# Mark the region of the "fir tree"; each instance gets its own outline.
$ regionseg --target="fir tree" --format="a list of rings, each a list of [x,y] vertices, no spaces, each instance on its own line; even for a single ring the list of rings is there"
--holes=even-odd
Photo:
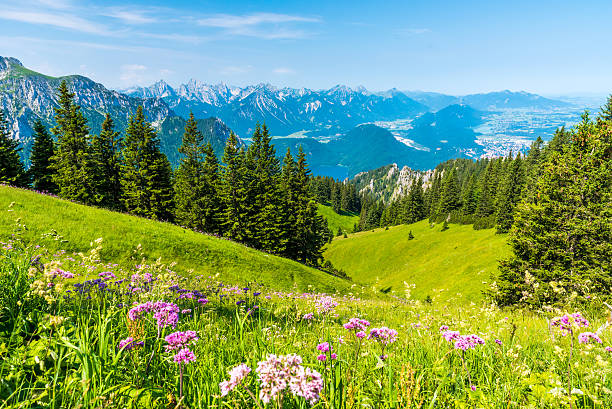
[[[421,175],[418,180],[413,180],[408,196],[407,204],[408,206],[408,216],[405,222],[410,224],[425,219],[426,215],[424,196],[423,187],[423,179]]]
[[[200,199],[200,205],[203,210],[203,229],[205,231],[217,234],[223,234],[223,204],[220,195],[220,186],[219,163],[211,144],[207,143],[204,148],[204,154],[205,156],[203,170],[203,187],[202,196]]]
[[[79,106],[74,103],[74,93],[69,92],[66,81],[62,81],[58,90],[58,106],[55,110],[55,120],[57,125],[52,130],[57,140],[57,147],[52,158],[53,180],[58,186],[59,195],[64,198],[81,202],[87,204],[95,204],[99,202],[100,198],[97,193],[95,173],[95,164],[91,155],[89,131],[86,120]]]
[[[0,108],[0,183],[3,183],[19,187],[25,187],[28,183],[28,178],[23,165],[19,156],[19,143],[11,137],[9,130],[8,123],[4,116],[3,112]]]
[[[101,133],[92,137],[91,149],[97,181],[96,186],[100,205],[109,208],[119,210],[123,208],[121,197],[121,155],[122,141],[119,137],[119,132],[114,131],[114,123],[109,114],[106,114],[102,127]]]
[[[51,136],[42,122],[38,119],[34,125],[34,142],[31,153],[30,160],[31,165],[28,172],[34,189],[45,192],[53,193],[57,193],[57,186],[53,180],[53,171],[51,168],[51,159],[54,154],[54,143]]]
[[[139,106],[136,113],[130,117],[124,143],[121,181],[123,202],[126,210],[133,214],[160,220],[171,220],[173,212],[172,168],[167,158],[160,150],[160,142],[153,128],[145,119],[142,106]]]

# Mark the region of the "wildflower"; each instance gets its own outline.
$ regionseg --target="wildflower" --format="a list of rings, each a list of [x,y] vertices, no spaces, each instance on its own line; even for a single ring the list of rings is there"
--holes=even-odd
[[[592,332],[586,332],[579,334],[578,339],[580,343],[587,344],[592,341],[593,342],[602,343],[602,341],[600,337],[596,334]]]
[[[572,332],[574,328],[585,327],[589,327],[589,322],[579,313],[575,313],[570,315],[566,314],[560,317],[556,317],[551,320],[551,324],[553,327],[557,327],[561,330],[563,335],[566,335]]]
[[[305,320],[310,320],[314,318],[314,314],[312,313],[309,313],[305,314],[302,318]]]
[[[229,381],[224,381],[219,384],[221,391],[221,396],[225,396],[239,385],[246,377],[251,371],[250,367],[243,363],[235,367],[229,371],[230,379]]]
[[[116,275],[113,273],[109,271],[107,272],[103,272],[99,273],[99,277],[103,279],[104,280],[108,280],[116,278]]]
[[[131,337],[127,337],[119,342],[118,347],[120,349],[130,350],[136,347],[143,346],[144,342],[143,341],[135,342],[135,340]]]
[[[368,334],[368,339],[373,339],[385,346],[389,345],[395,342],[398,334],[396,330],[385,327],[379,328],[371,328],[369,336]]]
[[[175,327],[178,321],[179,307],[175,304],[159,301],[155,302],[147,302],[133,307],[128,313],[129,318],[133,321],[139,319],[146,313],[153,312],[159,328],[164,328],[168,326]]]
[[[502,341],[498,339],[495,339],[495,343],[499,344],[497,345],[502,345]]]
[[[447,325],[442,325],[439,329],[440,333],[441,332],[449,330],[449,327]]]
[[[470,387],[472,391],[476,391],[476,389],[477,389],[475,385],[471,385]]]
[[[612,347],[610,346],[606,346],[605,349],[607,352],[612,352]]]
[[[464,351],[469,349],[473,349],[478,345],[486,344],[484,340],[476,335],[471,334],[469,335],[463,335],[458,337],[455,343],[455,348],[460,349]]]
[[[460,337],[460,333],[457,331],[446,331],[442,333],[442,336],[449,342],[456,340]]]
[[[322,361],[326,361],[327,356],[325,354],[321,354],[317,356],[317,360]]]
[[[183,348],[175,355],[173,359],[175,363],[179,363],[186,364],[190,362],[195,362],[196,358],[195,354],[187,348]]]
[[[351,318],[348,323],[344,323],[343,327],[348,330],[353,330],[356,332],[360,331],[364,331],[370,326],[370,322],[366,320],[364,320],[357,318]]]
[[[330,350],[330,346],[328,342],[324,342],[316,346],[317,350],[318,350],[322,352],[326,352]]]
[[[299,366],[291,378],[289,384],[291,392],[296,396],[302,397],[308,401],[312,405],[316,403],[319,399],[320,394],[324,387],[323,379],[320,373],[310,368]]]
[[[183,309],[185,310],[181,310],[181,314],[189,314],[193,311],[190,309]]]
[[[329,313],[333,311],[338,304],[334,299],[333,297],[329,296],[323,296],[318,299],[315,304],[315,307],[317,311],[320,315]]]
[[[209,301],[208,299],[204,298],[200,298],[196,301],[199,303],[203,305],[206,305]]]
[[[363,331],[358,331],[360,332],[356,332],[355,335],[357,338],[362,339],[366,336],[366,333]]]
[[[179,331],[168,335],[165,337],[165,341],[169,344],[165,346],[167,352],[174,350],[182,349],[186,347],[187,345],[195,343],[199,338],[196,332],[190,330],[183,332]]]

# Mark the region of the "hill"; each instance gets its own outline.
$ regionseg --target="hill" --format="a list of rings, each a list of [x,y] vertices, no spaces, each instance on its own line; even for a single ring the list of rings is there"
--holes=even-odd
[[[456,297],[459,292],[463,300],[476,302],[482,300],[481,292],[491,280],[491,274],[497,270],[497,260],[510,254],[505,235],[497,235],[494,230],[474,230],[471,225],[450,225],[449,230],[442,232],[440,224],[431,229],[427,220],[410,225],[404,225],[353,234],[345,239],[341,237],[335,238],[324,254],[325,258],[331,261],[335,267],[343,270],[357,283],[367,285],[375,285],[380,289],[388,288],[392,291],[403,293],[405,289],[404,282],[415,285],[410,294],[414,298],[423,300],[427,295],[434,297],[440,289],[440,299],[445,300]],[[415,238],[411,241],[407,238],[411,230]]]
[[[336,213],[331,206],[319,204],[318,207],[318,213],[327,219],[329,227],[335,235],[340,227],[346,233],[352,232],[355,224],[358,224],[359,220],[359,215],[354,213],[346,212],[343,211],[341,214]]]
[[[53,250],[65,250],[69,252],[82,252],[90,250],[90,242],[102,236],[103,240],[102,260],[125,266],[130,265],[134,250],[140,243],[148,261],[153,261],[161,257],[163,262],[177,262],[175,270],[180,273],[196,275],[218,275],[224,282],[245,284],[249,282],[257,282],[276,289],[291,289],[295,283],[301,291],[311,286],[318,291],[331,292],[347,288],[347,282],[293,261],[264,253],[230,241],[184,229],[177,226],[77,204],[24,190],[0,186],[0,241],[6,241],[14,231],[17,219],[28,227],[22,236],[29,243],[42,244]],[[55,230],[66,242],[51,238],[41,239],[42,235]]]

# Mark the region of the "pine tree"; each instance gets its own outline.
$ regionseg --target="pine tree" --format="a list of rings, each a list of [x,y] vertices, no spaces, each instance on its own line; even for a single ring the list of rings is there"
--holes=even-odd
[[[496,175],[495,170],[495,161],[490,160],[483,175],[482,176],[479,185],[478,203],[475,214],[479,217],[486,217],[492,215],[495,211],[495,179]]]
[[[333,210],[337,213],[341,213],[342,204],[341,203],[341,190],[335,182],[332,187],[331,194],[331,205]]]
[[[74,103],[74,93],[69,92],[66,81],[62,81],[58,90],[58,106],[55,110],[55,120],[57,125],[51,130],[57,140],[57,147],[52,158],[53,180],[57,185],[60,197],[81,202],[87,204],[97,204],[100,199],[97,192],[95,173],[95,164],[91,155],[89,131],[86,120],[79,106]]]
[[[582,121],[570,134],[570,143],[562,149],[552,151],[543,165],[546,170],[538,180],[533,198],[522,201],[518,206],[513,226],[510,231],[509,241],[514,255],[501,263],[498,290],[493,296],[500,305],[520,303],[539,307],[544,303],[566,302],[574,292],[579,296],[598,294],[608,297],[612,282],[612,226],[610,222],[612,215],[612,129],[610,122],[602,121],[594,123],[585,114]]]
[[[97,181],[96,186],[100,205],[111,209],[120,210],[124,208],[121,199],[121,155],[122,141],[119,137],[119,132],[114,131],[114,123],[109,114],[106,114],[102,127],[101,133],[92,137],[91,150]]]
[[[610,95],[605,105],[601,108],[601,112],[599,117],[601,121],[612,121],[612,95]]]
[[[51,168],[51,159],[54,154],[54,142],[43,123],[38,119],[34,125],[34,142],[30,157],[30,167],[28,171],[34,189],[45,192],[52,193],[57,193],[57,186],[53,180],[53,171]]]
[[[0,183],[3,183],[19,187],[25,187],[28,183],[28,178],[23,165],[19,156],[19,144],[16,140],[12,139],[10,134],[7,120],[5,119],[3,111],[0,108]]]
[[[468,215],[473,215],[476,211],[478,203],[478,195],[476,183],[476,176],[473,172],[470,176],[463,194],[462,203],[462,208],[463,214]]]
[[[220,195],[220,186],[219,163],[211,144],[207,143],[204,148],[204,154],[205,156],[203,170],[203,187],[202,196],[200,199],[200,205],[203,210],[203,229],[205,231],[221,235],[224,233],[223,228],[223,204]]]
[[[126,210],[133,214],[160,220],[171,220],[173,212],[173,200],[172,171],[170,163],[165,155],[161,152],[159,139],[152,127],[145,119],[142,106],[139,106],[135,114],[130,117],[124,143],[121,180],[123,202]]]

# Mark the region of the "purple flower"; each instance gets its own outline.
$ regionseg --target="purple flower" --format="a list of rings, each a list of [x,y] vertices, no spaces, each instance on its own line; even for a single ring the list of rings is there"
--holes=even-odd
[[[479,345],[485,344],[485,341],[481,338],[474,334],[468,335],[461,335],[455,342],[455,348],[460,349],[464,351],[470,349],[472,349]]]
[[[495,341],[498,345],[502,345],[502,341],[498,339],[495,339]]]
[[[205,298],[201,298],[197,300],[197,302],[203,305],[206,305],[209,301],[209,300]]]
[[[189,330],[190,331],[180,332],[182,331],[175,332],[166,336],[165,341],[169,344],[164,347],[167,352],[184,348],[188,345],[196,342],[199,338],[196,332]]]
[[[442,325],[439,329],[440,332],[446,331],[450,328],[446,325]]]
[[[301,318],[305,320],[310,320],[314,318],[314,314],[312,313],[308,313],[306,314]]]
[[[368,337],[368,339],[372,339],[380,343],[385,346],[389,345],[395,342],[398,334],[396,330],[385,327],[379,328],[372,328]]]
[[[476,391],[476,389],[477,389],[475,385],[472,385],[470,386],[472,391]]]
[[[602,341],[600,337],[595,333],[591,332],[585,332],[580,334],[579,333],[578,339],[580,343],[587,344],[591,342],[602,343]]]
[[[326,361],[326,357],[327,358],[325,354],[321,354],[317,356],[317,360],[322,361]]]
[[[320,296],[315,303],[315,307],[317,311],[320,315],[326,314],[332,312],[338,304],[333,297],[329,296]]]
[[[119,342],[118,347],[120,349],[130,350],[136,347],[143,346],[144,342],[143,341],[135,342],[135,340],[131,337],[129,337],[124,339]]]
[[[363,331],[364,331],[370,326],[370,322],[369,321],[357,318],[351,318],[348,323],[343,324],[343,327],[348,330],[352,330],[356,332]]]
[[[229,381],[224,381],[219,384],[221,391],[221,397],[225,396],[239,385],[246,377],[251,371],[251,368],[246,365],[247,364],[242,363],[229,371],[230,379]]]
[[[161,301],[153,302],[148,302],[137,305],[128,312],[129,319],[133,321],[141,318],[146,313],[153,312],[159,328],[164,328],[168,326],[175,327],[178,321],[179,313],[179,307],[174,304]]]
[[[610,346],[606,346],[605,349],[607,352],[612,352],[612,347]]]
[[[330,350],[330,346],[328,342],[324,342],[316,346],[317,350],[318,350],[322,352],[326,352]]]
[[[175,363],[179,363],[186,364],[190,362],[195,362],[196,358],[195,354],[187,348],[183,348],[175,355],[173,359]]]
[[[357,338],[362,339],[366,337],[366,333],[363,331],[358,331],[360,332],[356,332],[355,335]]]
[[[457,331],[446,331],[442,333],[442,336],[449,342],[456,340],[460,337],[460,333]]]

